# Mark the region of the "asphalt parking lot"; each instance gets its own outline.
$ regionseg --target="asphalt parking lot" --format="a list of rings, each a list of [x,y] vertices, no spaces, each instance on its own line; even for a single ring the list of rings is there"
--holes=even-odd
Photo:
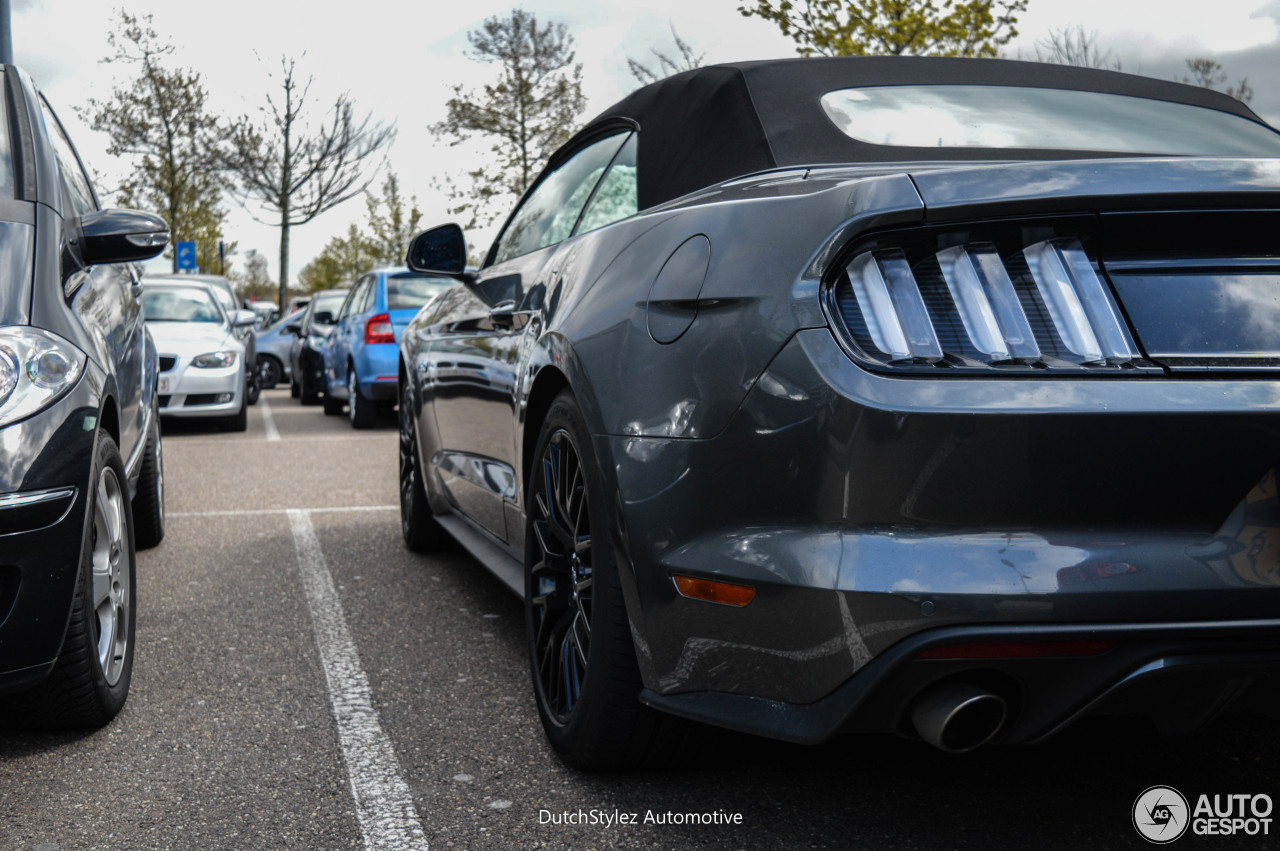
[[[585,775],[563,767],[546,747],[529,692],[520,603],[461,550],[429,558],[408,553],[398,536],[395,423],[361,433],[278,390],[264,393],[242,436],[172,423],[165,433],[168,534],[162,546],[139,555],[137,653],[132,693],[123,713],[103,730],[77,735],[0,731],[0,849],[433,848],[501,849],[1108,848],[1146,847],[1130,823],[1133,800],[1150,785],[1169,784],[1187,794],[1263,793],[1280,800],[1280,738],[1274,721],[1260,717],[1227,718],[1198,736],[1166,740],[1136,725],[1091,723],[1043,745],[989,749],[958,757],[893,738],[847,738],[817,749],[710,732],[679,767],[631,775]],[[1178,847],[1275,848],[1277,824],[1268,836],[1183,836]]]

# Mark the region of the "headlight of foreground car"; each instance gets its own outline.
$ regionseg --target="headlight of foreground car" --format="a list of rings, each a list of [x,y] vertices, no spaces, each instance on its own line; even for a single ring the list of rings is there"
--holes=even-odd
[[[1131,375],[1152,366],[1140,355],[1112,296],[1082,238],[1066,227],[1031,222],[1016,226],[887,233],[853,246],[828,288],[830,307],[858,359],[871,367],[940,375],[974,373],[1114,372]]]
[[[196,356],[193,360],[193,365],[198,368],[204,368],[209,369],[230,367],[236,362],[236,354],[232,351],[219,351],[217,352],[207,353]]]
[[[47,331],[28,327],[0,327],[0,428],[27,417],[50,406],[75,385],[84,370],[86,355],[67,341]]]

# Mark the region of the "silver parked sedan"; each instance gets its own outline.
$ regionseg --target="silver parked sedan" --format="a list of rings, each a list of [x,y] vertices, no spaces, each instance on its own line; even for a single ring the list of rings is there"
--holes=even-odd
[[[246,351],[235,333],[236,317],[228,317],[206,284],[194,283],[147,283],[143,293],[143,311],[158,351],[160,370],[158,391],[161,416],[216,417],[224,431],[244,431],[247,426],[245,387]]]

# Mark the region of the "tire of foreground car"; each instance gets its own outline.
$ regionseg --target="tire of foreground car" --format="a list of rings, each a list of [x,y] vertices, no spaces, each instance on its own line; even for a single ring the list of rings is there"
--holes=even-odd
[[[377,408],[374,403],[363,398],[360,393],[357,374],[354,369],[348,369],[347,381],[348,397],[347,403],[349,421],[354,429],[367,429],[374,426],[377,416]]]
[[[247,405],[255,405],[259,401],[261,390],[261,385],[255,366],[254,370],[246,380],[246,401]]]
[[[260,355],[259,372],[259,379],[262,390],[274,389],[280,382],[283,375],[283,367],[277,359],[269,355]]]
[[[5,700],[0,718],[24,727],[42,729],[93,729],[108,723],[123,707],[129,690],[134,654],[135,630],[135,555],[133,518],[127,493],[127,480],[119,451],[109,434],[98,433],[91,481],[96,483],[90,495],[90,516],[71,613],[63,644],[51,673],[39,686]]]
[[[413,425],[413,408],[409,389],[406,384],[401,392],[399,443],[399,468],[400,500],[402,535],[408,549],[415,552],[429,552],[441,549],[449,542],[448,534],[435,520],[426,497],[419,455]]]
[[[162,443],[158,414],[153,417],[151,431],[148,436],[138,481],[136,494],[132,502],[132,510],[135,528],[135,542],[137,549],[146,549],[156,546],[163,540],[165,532],[165,520]]]
[[[303,372],[299,380],[299,397],[302,405],[316,405],[321,399],[319,388],[315,387],[307,372]]]
[[[223,419],[221,427],[224,432],[245,432],[247,429],[247,405],[242,401],[239,411]]]
[[[611,546],[599,473],[584,419],[574,397],[566,390],[553,402],[540,432],[528,489],[525,553],[525,612],[533,685],[540,718],[552,747],[567,764],[585,770],[621,770],[666,763],[678,754],[691,726],[686,721],[654,711],[638,702],[642,684]]]

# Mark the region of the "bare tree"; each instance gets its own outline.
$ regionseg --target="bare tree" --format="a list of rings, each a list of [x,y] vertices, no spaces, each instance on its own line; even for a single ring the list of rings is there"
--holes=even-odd
[[[552,152],[570,138],[586,102],[581,88],[582,64],[575,61],[574,40],[564,24],[550,23],[539,25],[535,15],[517,8],[507,17],[492,17],[484,21],[481,28],[467,33],[472,49],[468,57],[499,68],[497,81],[469,91],[462,85],[453,86],[454,96],[447,103],[447,117],[430,128],[436,136],[448,139],[451,147],[468,142],[477,135],[493,139],[488,163],[468,173],[471,185],[463,188],[446,179],[444,187],[452,200],[451,213],[469,215],[471,228],[492,221],[502,202],[521,196]]]
[[[370,160],[394,140],[395,128],[373,120],[370,114],[358,120],[349,95],[338,95],[325,120],[314,127],[308,121],[308,94],[313,78],[298,80],[295,58],[282,58],[277,95],[268,94],[258,120],[245,116],[233,128],[228,141],[228,162],[238,181],[237,190],[243,202],[257,204],[272,217],[258,220],[280,228],[279,271],[279,304],[287,304],[289,240],[291,228],[312,221],[318,215],[363,192],[372,182],[376,169],[369,169]]]
[[[648,84],[678,73],[700,67],[705,59],[705,53],[700,54],[695,52],[691,45],[680,37],[672,23],[670,26],[671,32],[679,57],[675,57],[656,48],[649,48],[657,62],[656,66],[651,67],[629,56],[627,62],[630,72],[642,84]]]
[[[1081,25],[1074,26],[1050,31],[1047,37],[1037,40],[1035,44],[1035,60],[1046,63],[1120,71],[1123,63],[1110,49],[1103,50],[1098,43],[1099,34],[1096,30],[1086,32]]]
[[[1179,80],[1186,83],[1220,91],[1245,103],[1252,99],[1253,91],[1246,77],[1240,78],[1234,86],[1224,86],[1228,78],[1221,64],[1209,57],[1195,57],[1184,60],[1191,75]]]

